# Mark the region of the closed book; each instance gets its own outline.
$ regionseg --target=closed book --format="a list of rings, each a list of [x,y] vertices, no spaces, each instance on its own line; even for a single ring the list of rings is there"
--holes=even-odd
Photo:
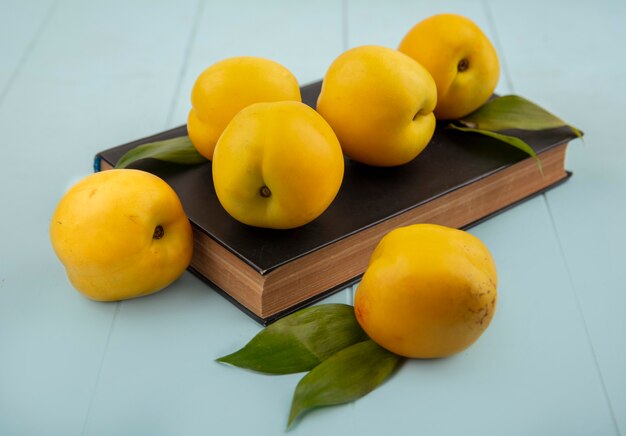
[[[572,174],[565,170],[566,145],[577,136],[567,127],[538,131],[522,131],[508,132],[521,138],[535,150],[542,163],[541,172],[535,160],[517,149],[484,136],[459,132],[438,125],[431,142],[417,158],[402,166],[387,168],[367,166],[346,158],[344,179],[337,197],[322,215],[307,225],[289,230],[277,230],[252,227],[236,221],[221,206],[215,193],[210,162],[191,166],[168,163],[148,159],[134,163],[132,167],[151,172],[164,179],[179,195],[194,230],[194,255],[189,269],[259,322],[266,324],[356,282],[364,272],[375,246],[386,233],[397,227],[418,223],[433,223],[465,229],[566,180]],[[128,151],[142,144],[186,135],[186,125],[100,152],[95,157],[95,171],[110,169]],[[314,108],[321,87],[321,81],[302,87],[303,101]]]

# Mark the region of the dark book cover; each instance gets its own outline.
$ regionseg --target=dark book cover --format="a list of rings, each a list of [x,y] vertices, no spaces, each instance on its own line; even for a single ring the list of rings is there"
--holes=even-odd
[[[526,154],[510,146],[483,136],[456,132],[438,125],[431,142],[417,158],[405,165],[389,168],[371,167],[346,159],[344,180],[336,199],[320,217],[305,226],[289,230],[262,229],[241,224],[227,214],[218,201],[214,190],[210,162],[192,166],[170,164],[148,159],[134,163],[132,167],[152,172],[167,181],[177,193],[192,224],[237,256],[260,274],[265,274],[291,261],[455,190],[464,187],[528,158]],[[512,132],[525,141],[539,154],[576,138],[571,129],[565,127],[536,132],[518,131]],[[103,151],[96,156],[94,166],[99,172],[102,159],[114,166],[124,153],[140,144],[186,135],[186,126],[181,126],[155,135]],[[321,81],[302,87],[303,102],[314,108],[321,88]],[[256,319],[264,323],[272,321],[250,314]]]

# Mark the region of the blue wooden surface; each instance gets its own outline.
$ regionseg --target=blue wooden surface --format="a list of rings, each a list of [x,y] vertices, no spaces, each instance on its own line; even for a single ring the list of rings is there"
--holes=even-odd
[[[450,359],[406,362],[384,386],[353,404],[314,411],[292,430],[291,434],[430,435],[482,434],[626,435],[626,232],[622,229],[626,218],[626,152],[620,139],[626,92],[626,68],[621,47],[626,39],[626,4],[622,1],[384,1],[258,2],[158,1],[0,0],[0,211],[0,435],[108,435],[283,434],[293,389],[302,375],[267,377],[219,365],[212,360],[243,345],[260,327],[201,282],[187,273],[169,289],[149,297],[112,304],[90,302],[72,289],[48,242],[48,221],[66,187],[90,172],[91,157],[102,149],[185,123],[192,81],[203,68],[224,57],[247,54],[269,57],[289,67],[303,84],[321,78],[332,59],[347,48],[369,43],[395,46],[412,24],[431,14],[447,11],[465,14],[477,22],[494,41],[504,68],[497,92],[515,92],[535,100],[585,131],[586,142],[574,141],[568,150],[567,167],[576,174],[566,184],[472,229],[493,252],[499,272],[499,306],[491,327],[473,347]],[[352,302],[353,290],[348,288],[325,301]]]

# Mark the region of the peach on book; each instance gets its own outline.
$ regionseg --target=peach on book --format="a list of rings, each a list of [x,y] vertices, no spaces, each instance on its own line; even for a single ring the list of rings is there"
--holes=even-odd
[[[397,49],[416,60],[430,72],[437,85],[437,106],[434,112],[437,119],[457,119],[469,114],[484,104],[493,93],[498,82],[500,70],[496,50],[481,29],[473,22],[464,16],[453,14],[438,14],[430,17],[416,24],[405,36]]]
[[[191,99],[192,107],[189,113],[187,126],[189,138],[199,153],[208,159],[212,159],[215,146],[221,134],[234,115],[252,103],[289,100],[301,101],[299,86],[296,78],[289,70],[277,62],[264,58],[249,56],[241,56],[226,59],[211,65],[199,75],[193,87]]]
[[[317,104],[317,110],[332,126],[346,155],[352,159],[372,166],[395,166],[404,164],[415,158],[428,144],[435,130],[435,118],[432,112],[436,103],[436,90],[435,83],[429,73],[413,59],[394,49],[377,46],[362,46],[344,52],[333,62],[325,75]]]
[[[289,101],[253,104],[239,112],[228,125],[216,145],[212,165],[212,172],[215,191],[220,203],[231,216],[242,223],[254,226],[279,229],[295,228],[308,223],[325,211],[337,194],[343,179],[344,163],[341,147],[332,129],[320,115],[304,103]]]

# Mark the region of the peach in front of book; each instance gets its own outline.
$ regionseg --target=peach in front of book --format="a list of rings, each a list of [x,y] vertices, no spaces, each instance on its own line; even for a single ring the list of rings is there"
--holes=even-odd
[[[432,224],[417,224],[396,229],[388,233],[377,246],[355,295],[355,314],[361,326],[369,336],[381,346],[399,355],[414,358],[430,358],[445,357],[462,351],[475,342],[488,327],[494,315],[497,299],[497,277],[495,264],[486,246],[476,237],[464,231]]]

